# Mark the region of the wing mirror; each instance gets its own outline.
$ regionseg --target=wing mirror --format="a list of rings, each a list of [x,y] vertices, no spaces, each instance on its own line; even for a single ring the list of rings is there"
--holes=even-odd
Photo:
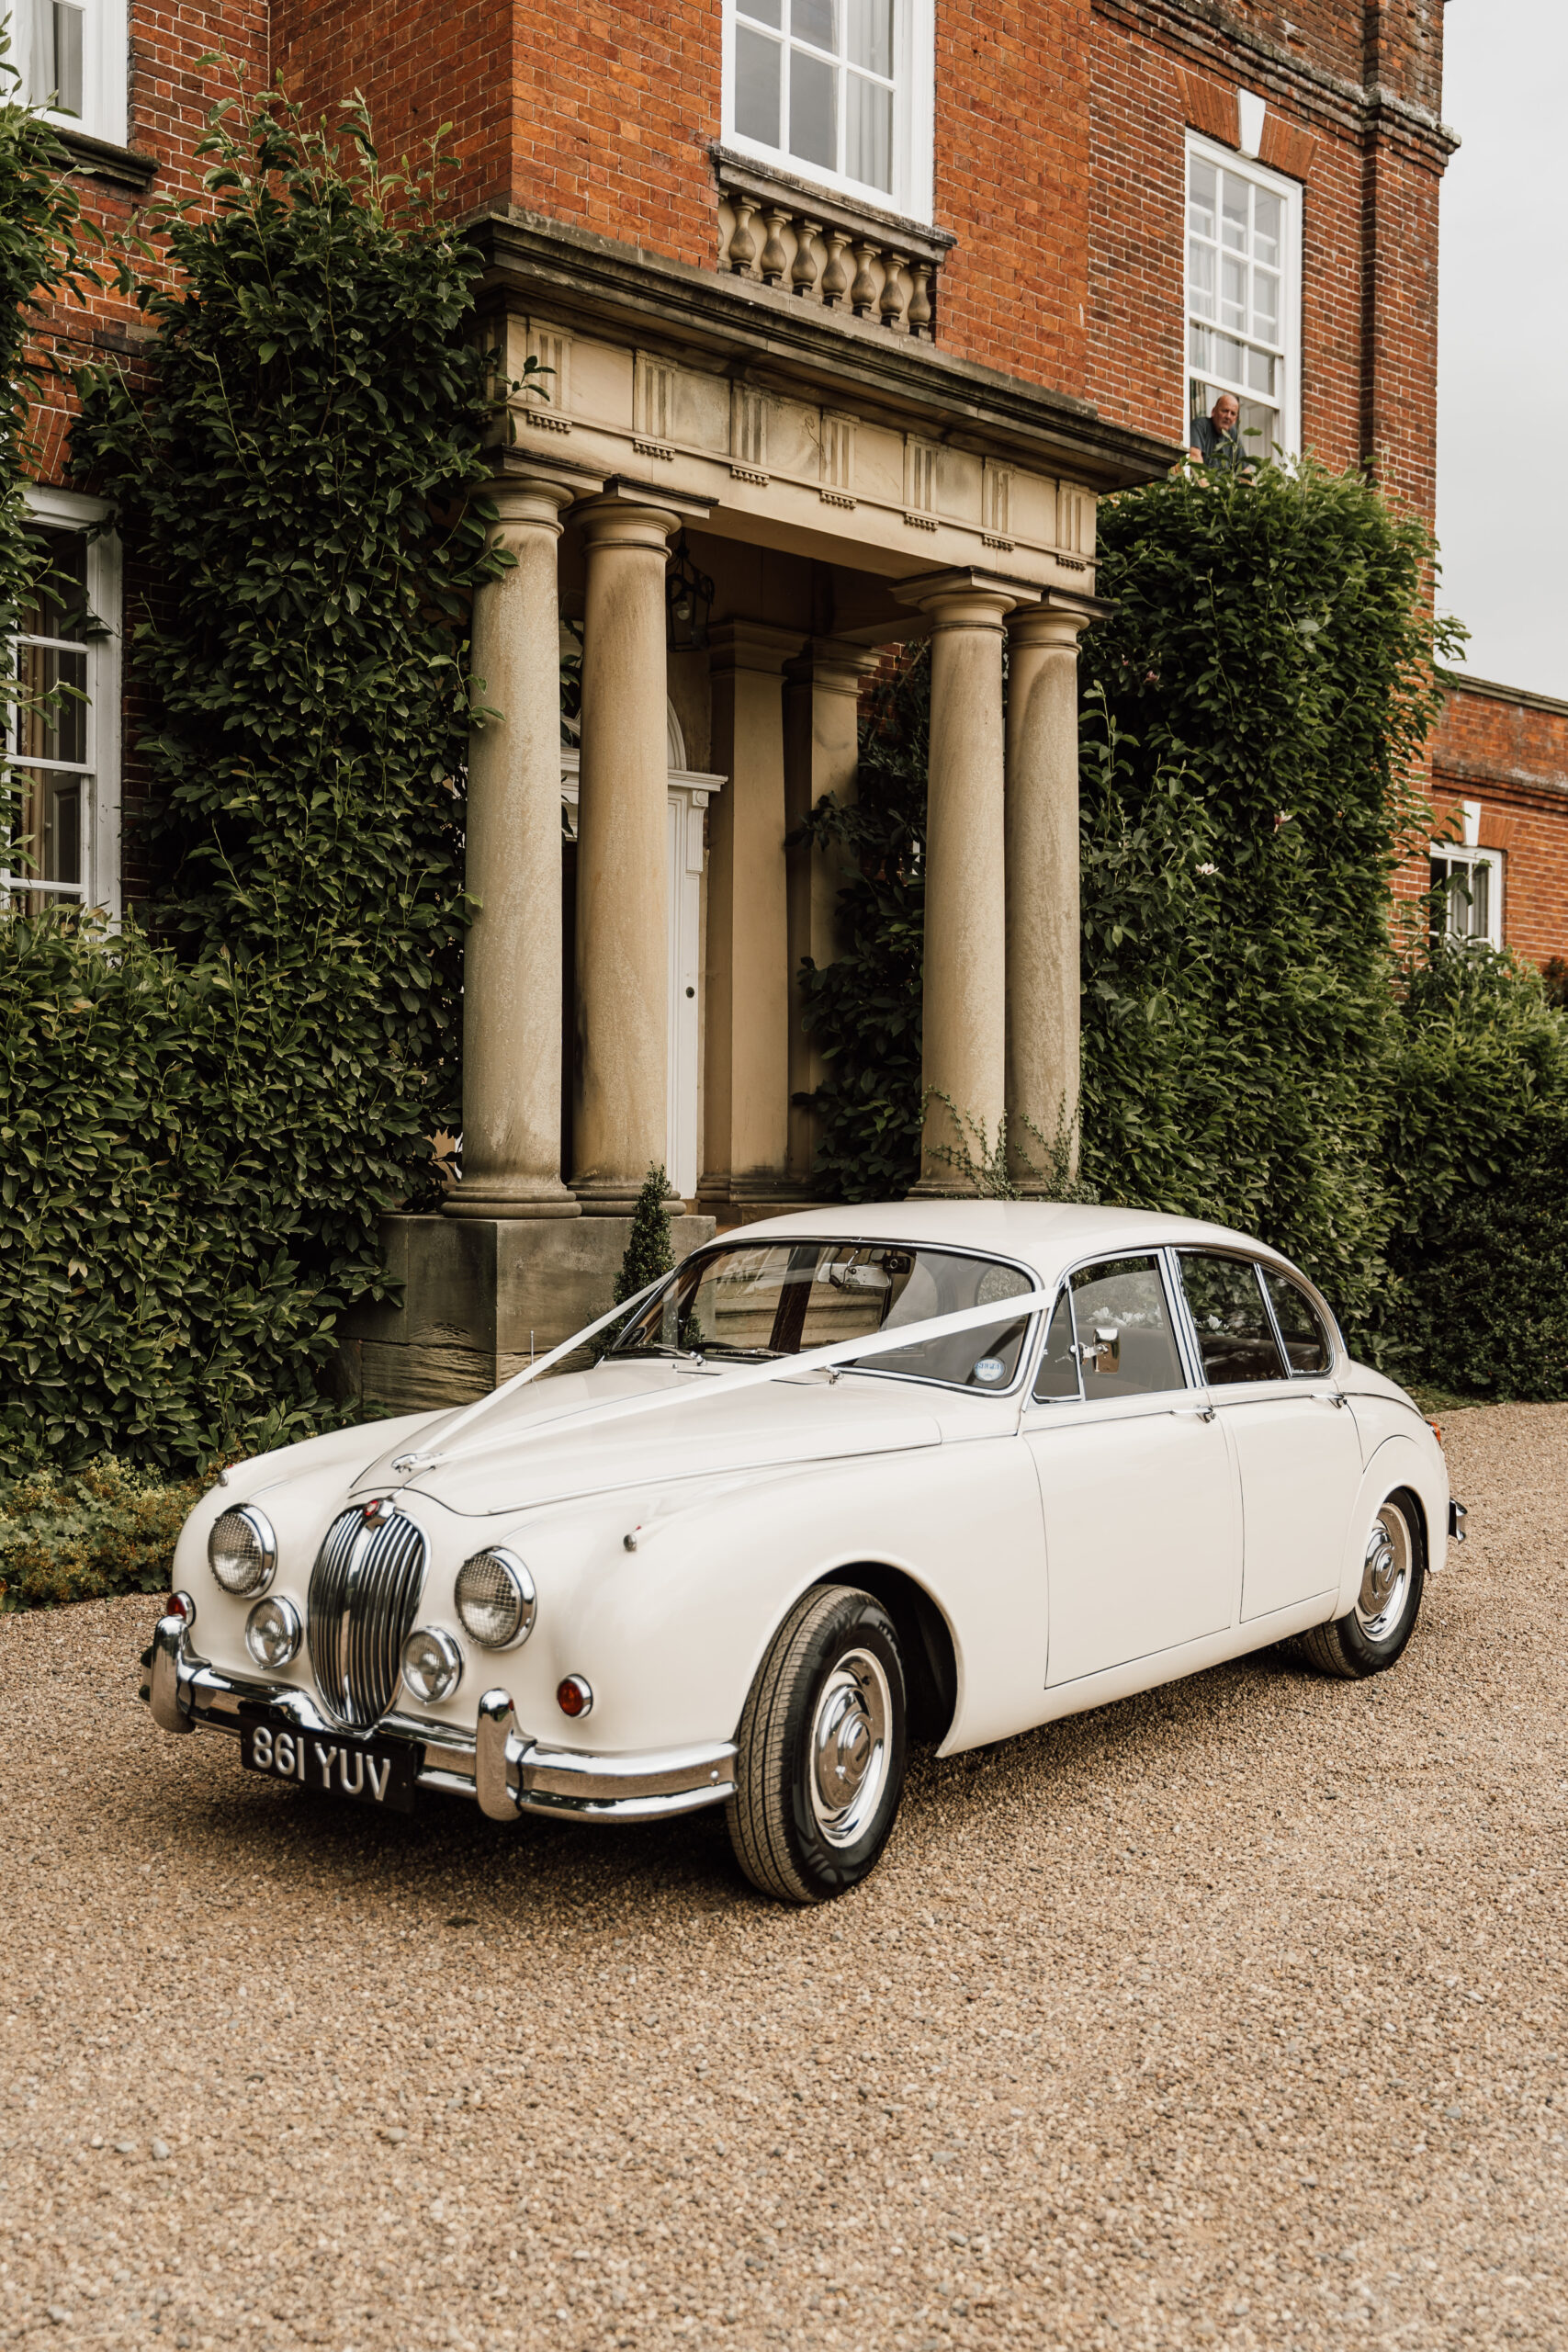
[[[1120,1331],[1113,1327],[1095,1327],[1093,1341],[1079,1343],[1075,1351],[1083,1364],[1085,1371],[1103,1376],[1114,1376],[1119,1370],[1120,1353]]]

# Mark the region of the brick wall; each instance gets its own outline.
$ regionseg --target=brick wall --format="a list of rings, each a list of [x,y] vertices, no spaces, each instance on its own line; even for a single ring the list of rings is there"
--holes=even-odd
[[[1432,839],[1462,838],[1461,802],[1480,802],[1479,844],[1504,852],[1504,933],[1506,944],[1540,966],[1568,956],[1568,703],[1478,682],[1451,691],[1432,742],[1432,801],[1437,819]],[[1416,855],[1398,876],[1399,896],[1410,897],[1427,887],[1426,856]]]

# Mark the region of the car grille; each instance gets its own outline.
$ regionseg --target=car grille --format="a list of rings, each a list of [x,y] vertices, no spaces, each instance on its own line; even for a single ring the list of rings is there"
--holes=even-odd
[[[309,1589],[308,1640],[313,1675],[324,1707],[344,1726],[367,1730],[387,1712],[398,1686],[402,1645],[414,1623],[427,1560],[423,1532],[408,1518],[396,1514],[378,1524],[367,1524],[362,1507],[343,1511],[330,1528],[314,1564]]]

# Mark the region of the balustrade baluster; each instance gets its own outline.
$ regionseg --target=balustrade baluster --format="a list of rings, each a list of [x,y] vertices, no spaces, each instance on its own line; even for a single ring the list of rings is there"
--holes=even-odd
[[[912,289],[908,307],[908,322],[910,334],[924,339],[931,339],[933,311],[929,289],[931,274],[929,265],[916,259],[910,265]]]
[[[760,270],[764,282],[775,286],[784,274],[788,259],[780,232],[791,217],[787,209],[769,207],[761,215],[768,227],[768,235],[761,254]]]
[[[841,256],[850,242],[847,235],[830,227],[826,232],[828,257],[820,283],[820,293],[825,307],[833,308],[849,292],[850,279]]]
[[[869,313],[878,297],[871,266],[877,251],[875,245],[868,242],[857,242],[853,247],[858,265],[857,274],[851,289],[851,301],[855,317],[864,317]]]
[[[886,276],[879,306],[882,322],[889,330],[897,330],[905,309],[901,257],[890,250],[884,250],[883,258]]]
[[[728,254],[728,266],[733,274],[748,274],[757,253],[757,246],[750,230],[750,223],[758,208],[743,198],[738,196],[733,199],[736,218],[729,240]]]
[[[790,275],[794,292],[798,296],[808,296],[817,288],[818,265],[814,241],[822,234],[821,223],[797,215],[795,223],[797,240],[796,253]]]

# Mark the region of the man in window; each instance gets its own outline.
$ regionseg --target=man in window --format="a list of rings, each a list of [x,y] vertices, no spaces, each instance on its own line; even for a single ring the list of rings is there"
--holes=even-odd
[[[1192,441],[1187,454],[1190,462],[1215,471],[1238,471],[1247,467],[1247,454],[1242,449],[1239,433],[1239,403],[1234,395],[1223,391],[1217,398],[1209,417],[1198,419],[1192,428]]]

